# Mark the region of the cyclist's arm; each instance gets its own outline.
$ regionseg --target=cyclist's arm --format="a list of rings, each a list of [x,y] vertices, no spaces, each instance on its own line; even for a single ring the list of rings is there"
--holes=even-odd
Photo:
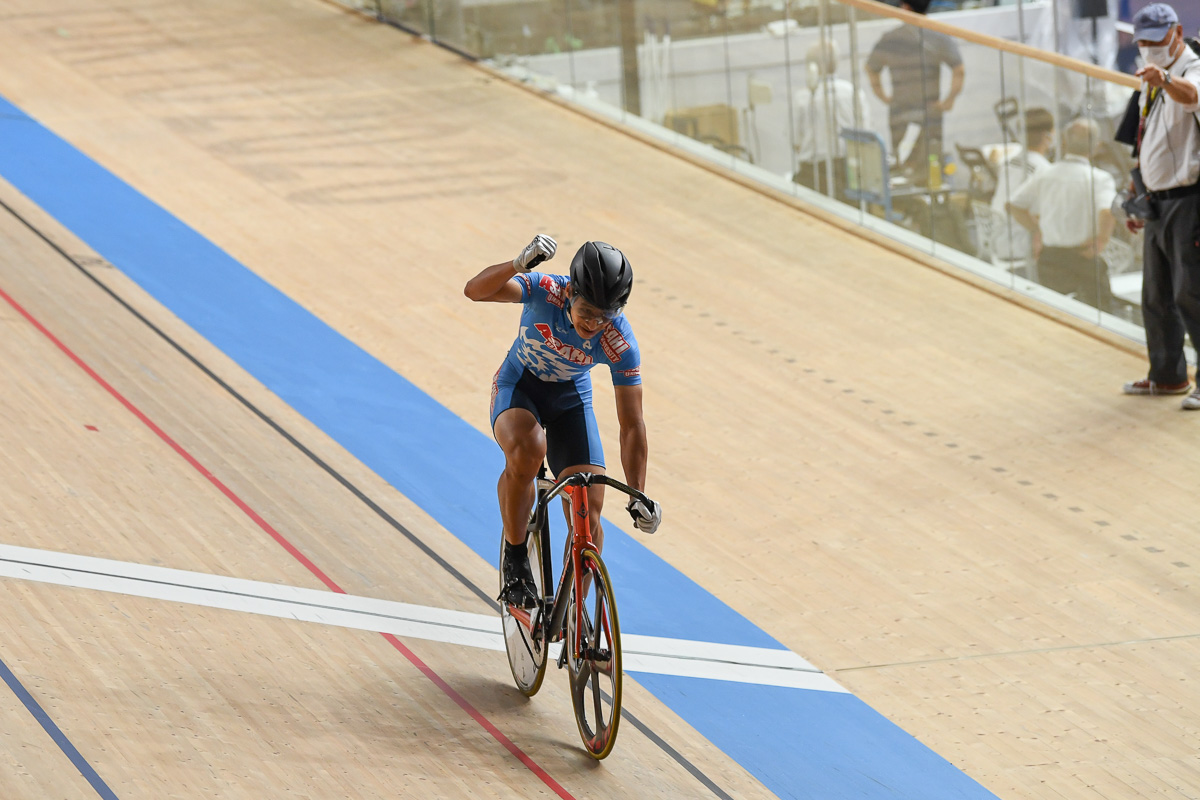
[[[614,387],[617,413],[620,429],[620,439],[621,459],[627,485],[644,492],[648,457],[648,443],[642,408],[642,384],[634,385],[618,385]]]
[[[522,290],[519,284],[511,279],[517,274],[512,260],[487,267],[467,282],[464,288],[464,295],[475,302],[502,302],[515,303],[522,302]]]

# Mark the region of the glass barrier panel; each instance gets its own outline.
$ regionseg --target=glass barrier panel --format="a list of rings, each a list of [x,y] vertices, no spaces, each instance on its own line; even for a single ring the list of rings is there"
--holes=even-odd
[[[1141,240],[1127,231],[1120,192],[1129,183],[1129,172],[1132,167],[1132,148],[1115,140],[1116,131],[1123,118],[1133,90],[1088,76],[1085,83],[1084,100],[1078,116],[1064,131],[1063,150],[1068,158],[1073,151],[1087,150],[1090,169],[1088,191],[1091,202],[1091,234],[1083,248],[1083,256],[1091,265],[1093,282],[1081,280],[1084,290],[1076,299],[1096,308],[1099,323],[1107,328],[1141,322],[1140,266]]]
[[[644,57],[642,51],[645,38],[641,29],[636,23],[639,5],[632,0],[616,0],[610,3],[596,3],[591,0],[568,0],[565,4],[565,52],[570,63],[569,84],[573,97],[582,102],[597,103],[622,117],[631,108],[635,116],[642,103],[643,82],[639,74],[639,59]]]
[[[1020,240],[1021,232],[996,225],[995,210],[1004,211],[1003,200],[995,196],[999,171],[995,165],[1016,150],[1022,124],[1009,113],[1015,95],[1020,95],[1018,82],[1005,68],[1003,54],[992,48],[938,32],[924,31],[924,102],[928,128],[918,142],[923,148],[914,182],[927,189],[928,206],[919,217],[928,222],[933,253],[948,260],[968,258],[994,269],[983,271],[988,277],[1011,286],[1027,263],[1013,252],[981,248],[991,225],[993,246],[1001,238],[1008,242],[1010,234]]]
[[[565,66],[569,59],[562,55],[578,48],[578,42],[569,34],[567,0],[431,0],[438,4],[439,12],[435,17],[434,35],[437,40],[484,59],[492,59],[502,66],[512,66],[519,62],[522,67],[557,81],[566,81],[570,71]],[[544,55],[552,56],[538,63],[525,64],[523,60]]]
[[[842,107],[838,117],[839,137],[846,148],[844,200],[860,207],[863,223],[890,235],[912,233],[907,243],[928,251],[931,244],[919,232],[929,229],[929,210],[921,188],[925,152],[917,134],[925,130],[926,121],[922,104],[914,100],[924,91],[920,70],[923,59],[919,49],[924,31],[887,17],[856,11],[851,22],[830,24],[830,40],[839,52],[846,51],[849,86],[840,88],[829,111]]]
[[[380,0],[334,0],[339,4],[347,7],[353,10],[368,14],[380,18]]]
[[[1093,101],[1093,110],[1101,121],[1099,151],[1093,158],[1093,165],[1113,175],[1116,194],[1109,208],[1112,218],[1112,232],[1098,252],[1102,261],[1099,268],[1108,281],[1107,301],[1111,318],[1102,320],[1102,324],[1126,335],[1132,330],[1144,330],[1142,311],[1142,276],[1144,235],[1140,228],[1134,233],[1126,225],[1128,218],[1121,204],[1131,183],[1130,172],[1133,166],[1132,146],[1115,141],[1116,132],[1132,99],[1133,89],[1101,81],[1092,81],[1089,94]],[[1103,195],[1098,202],[1103,205]]]
[[[432,20],[434,13],[433,4],[434,0],[361,0],[367,10],[373,10],[379,19],[395,24],[420,34],[432,35]],[[341,0],[346,3],[354,0]]]
[[[685,38],[675,38],[673,25],[666,58],[662,95],[666,101],[662,108],[661,126],[706,147],[692,149],[725,164],[746,151],[740,112],[733,104],[731,61],[741,62],[748,43],[744,39],[731,42],[729,18],[723,13],[724,5],[709,6],[698,2],[692,4],[691,14],[678,21],[678,27],[685,32]]]
[[[994,219],[992,261],[1026,282],[1017,281],[1016,288],[1038,295],[1040,299],[1072,311],[1062,301],[1070,299],[1071,292],[1062,292],[1062,281],[1047,282],[1048,273],[1041,269],[1044,234],[1042,219],[1060,180],[1048,184],[1040,175],[1062,159],[1063,125],[1079,113],[1078,100],[1083,94],[1084,75],[1035,60],[1005,53],[1001,60],[1005,81],[1005,92],[997,108],[997,118],[1005,118],[1009,143],[999,154],[991,153],[997,183],[992,205]],[[1075,209],[1081,219],[1090,219],[1090,210]],[[1039,291],[1037,286],[1046,287],[1051,292]]]
[[[793,179],[796,184],[840,203],[849,203],[846,193],[846,141],[841,134],[843,129],[856,127],[865,100],[852,81],[852,65],[848,48],[844,43],[847,26],[844,21],[830,22],[830,9],[843,10],[838,6],[824,0],[818,8],[818,26],[798,28],[791,66],[794,170]]]
[[[973,169],[975,184],[972,199],[972,210],[978,244],[978,257],[1006,275],[1012,288],[1022,289],[1018,279],[1036,281],[1034,233],[1008,209],[1014,194],[1035,172],[1049,164],[1054,146],[1056,104],[1053,99],[1038,95],[1030,99],[1026,91],[1026,71],[1031,69],[1036,85],[1052,85],[1051,68],[1041,64],[1027,63],[1020,57],[1003,51],[997,53],[997,90],[991,98],[1000,135],[989,142],[975,142],[976,153],[963,153],[964,160],[983,166]]]
[[[1140,323],[1140,244],[1122,225],[1114,192],[1128,181],[1129,148],[1110,142],[1129,92],[1124,86],[968,39],[824,0],[693,0],[687,3],[567,0],[437,0],[427,18],[435,36],[489,59],[496,66],[629,125],[965,269],[1079,316],[1129,332]],[[1032,27],[1045,4],[1031,4],[1022,21],[1010,5],[939,15],[938,19],[1015,41]],[[1091,192],[1070,195],[1076,225],[1062,228],[1044,206],[1065,184],[1029,186],[1036,173],[1064,163],[1072,147]],[[1074,132],[1069,148],[1064,139],[1069,125]],[[379,0],[385,11],[399,0]]]
[[[1125,300],[1113,294],[1111,259],[1126,276],[1136,267],[1132,237],[1124,228],[1116,190],[1125,184],[1131,164],[1129,147],[1112,140],[1131,91],[1121,86],[1028,58],[1005,54],[1001,60],[1007,91],[996,113],[1008,117],[1011,143],[994,162],[996,188],[992,203],[991,261],[1026,279],[1015,287],[1080,317],[1109,327],[1133,324],[1139,313],[1129,298],[1140,297],[1140,287],[1121,287]],[[1137,279],[1126,277],[1117,282],[1134,283]]]

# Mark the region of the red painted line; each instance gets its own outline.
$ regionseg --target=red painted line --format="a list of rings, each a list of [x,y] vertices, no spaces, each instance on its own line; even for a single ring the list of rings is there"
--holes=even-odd
[[[384,633],[380,634],[407,658],[434,683],[438,686],[468,714],[490,733],[495,739],[526,766],[560,797],[566,800],[575,799],[543,769],[501,732],[463,697],[422,661],[397,638],[393,634]]]
[[[118,391],[1,288],[0,296],[64,354],[221,492],[264,531],[332,591],[345,594],[344,590],[289,541],[138,408]],[[563,800],[576,800],[567,791],[440,676],[397,638],[391,634],[379,634],[407,659],[509,752],[519,760]]]

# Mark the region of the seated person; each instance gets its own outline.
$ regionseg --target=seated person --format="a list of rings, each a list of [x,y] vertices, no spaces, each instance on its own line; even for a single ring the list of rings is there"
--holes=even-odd
[[[797,91],[794,98],[798,165],[793,181],[824,193],[829,194],[827,178],[827,158],[832,156],[833,178],[837,198],[844,195],[846,177],[846,143],[839,133],[844,128],[869,128],[869,117],[863,92],[856,90],[850,81],[835,77],[838,58],[836,42],[822,41],[810,47],[806,59],[809,77],[807,90]]]
[[[1020,152],[1005,159],[997,168],[997,185],[991,201],[991,206],[998,218],[1007,220],[1006,205],[1018,189],[1031,177],[1051,165],[1048,155],[1053,147],[1055,138],[1054,121],[1053,115],[1044,108],[1027,109],[1025,117],[1026,147]],[[999,226],[992,234],[992,253],[998,259],[1011,260],[1032,258],[1032,236],[1024,226],[1015,221],[1010,225]]]
[[[1110,208],[1116,195],[1115,180],[1109,173],[1091,166],[1090,160],[1101,148],[1099,126],[1090,119],[1080,118],[1071,122],[1064,131],[1064,158],[1036,174],[1018,189],[1006,206],[1014,218],[1033,233],[1033,248],[1042,285],[1104,310],[1113,310],[1106,263],[1099,257],[1116,225]]]

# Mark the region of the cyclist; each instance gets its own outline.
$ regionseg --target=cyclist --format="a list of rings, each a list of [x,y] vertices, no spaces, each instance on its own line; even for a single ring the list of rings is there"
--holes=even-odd
[[[573,257],[568,277],[531,271],[534,266],[555,256],[557,245],[553,238],[539,233],[514,259],[488,267],[467,282],[463,293],[473,301],[524,303],[517,336],[494,378],[491,393],[491,422],[494,435],[507,460],[497,488],[504,533],[503,572],[508,578],[500,598],[517,607],[535,607],[537,596],[526,548],[527,524],[535,498],[535,479],[544,458],[556,477],[581,472],[604,474],[605,464],[591,400],[590,369],[598,363],[607,363],[613,380],[620,433],[621,460],[627,484],[644,491],[648,450],[643,414],[639,347],[622,310],[632,292],[632,266],[620,250],[603,242],[587,241]],[[627,509],[637,528],[653,534],[661,520],[661,506],[630,499]],[[589,486],[590,532],[598,548],[604,543],[601,522],[604,486]]]

